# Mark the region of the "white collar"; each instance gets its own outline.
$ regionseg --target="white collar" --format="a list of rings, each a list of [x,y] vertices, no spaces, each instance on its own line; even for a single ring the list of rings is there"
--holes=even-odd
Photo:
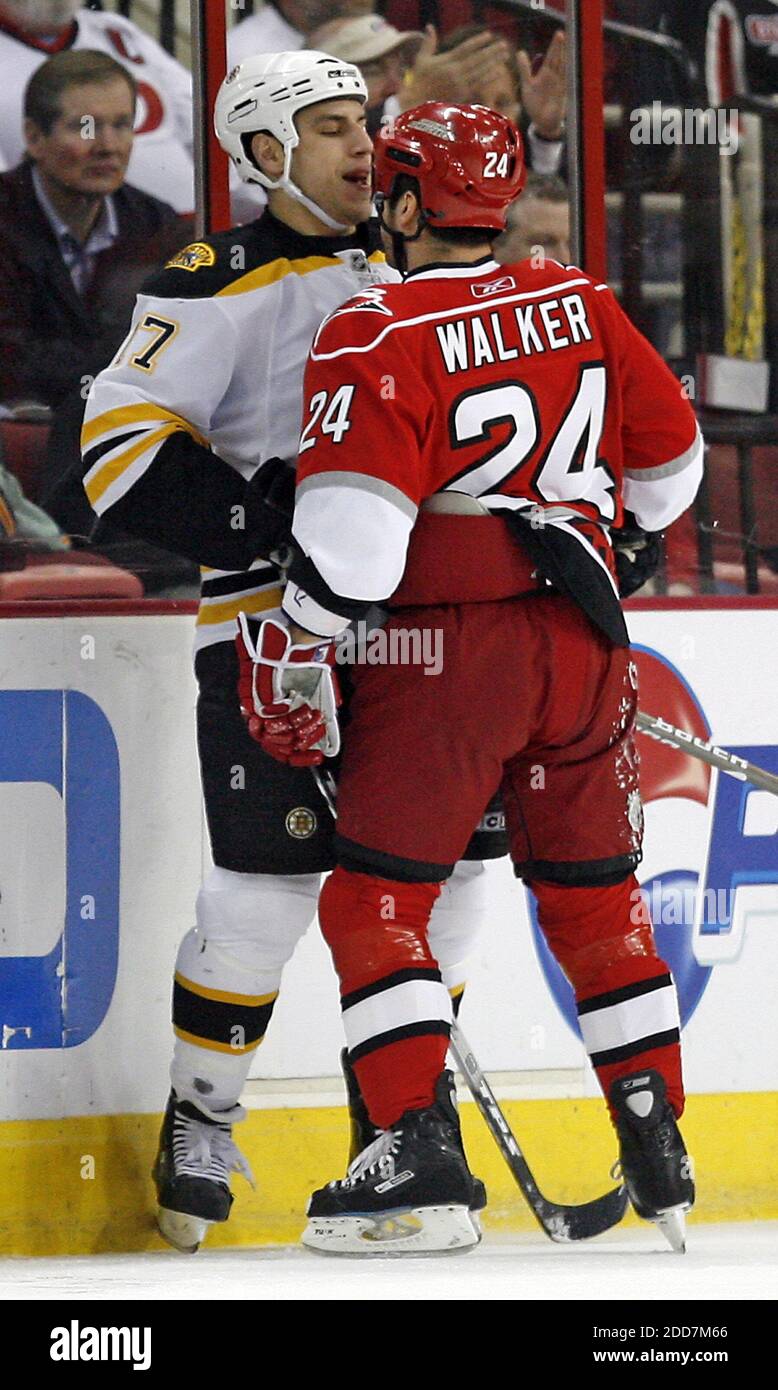
[[[458,263],[444,264],[437,264],[425,269],[410,272],[405,278],[418,280],[448,278],[470,279],[483,277],[501,269],[500,265],[492,258],[478,262],[465,264]]]

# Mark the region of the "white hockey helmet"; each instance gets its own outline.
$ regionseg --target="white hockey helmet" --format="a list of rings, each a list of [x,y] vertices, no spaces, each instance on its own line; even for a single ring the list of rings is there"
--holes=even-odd
[[[367,89],[358,67],[319,51],[303,50],[259,55],[246,59],[231,70],[220,87],[214,107],[214,127],[220,144],[230,157],[242,179],[272,189],[282,188],[313,211],[329,225],[339,231],[342,227],[307,198],[291,179],[292,154],[300,139],[294,118],[299,110],[328,99],[356,98],[364,104],[367,99]],[[280,178],[274,181],[257,167],[246,148],[249,143],[243,138],[266,130],[278,139],[284,149],[284,169]]]

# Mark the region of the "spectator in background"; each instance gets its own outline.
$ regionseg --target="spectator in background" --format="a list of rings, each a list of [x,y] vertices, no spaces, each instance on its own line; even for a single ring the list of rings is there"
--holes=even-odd
[[[36,69],[24,96],[24,127],[28,158],[0,180],[0,400],[36,399],[55,409],[41,485],[43,507],[80,544],[93,533],[94,519],[81,484],[79,437],[87,383],[109,362],[127,333],[136,292],[149,273],[188,239],[190,229],[169,205],[124,183],[132,148],[136,93],[131,73],[106,53],[79,50],[61,52]],[[142,577],[148,591],[167,589],[177,593],[195,577],[189,563],[126,536],[114,528],[101,535],[99,550]]]
[[[136,91],[130,72],[105,53],[65,50],[35,71],[24,94],[24,129],[27,157],[17,168],[0,175],[0,401],[29,398],[55,406],[108,363],[125,335],[136,289],[151,268],[183,239],[184,229],[171,206],[124,183],[132,149]]]
[[[465,96],[460,81],[459,92],[452,89],[447,95],[451,100],[476,102],[501,112],[518,124],[525,139],[528,167],[539,174],[557,174],[563,165],[566,104],[566,36],[563,30],[557,30],[544,54],[533,61],[525,50],[519,49],[515,54],[506,48],[503,58],[467,84]],[[438,55],[464,53],[464,45],[479,38],[483,41],[495,38],[485,26],[472,24],[460,27],[448,34],[439,46]],[[403,110],[430,97],[416,95],[420,83],[423,91],[425,53],[421,54],[411,81],[402,95]]]
[[[381,122],[380,107],[383,102],[383,119],[392,119],[402,111],[430,100],[483,104],[511,117],[523,130],[529,167],[539,173],[557,174],[564,162],[564,125],[566,106],[566,37],[561,29],[554,35],[544,56],[532,61],[526,51],[512,52],[505,38],[476,23],[457,28],[440,41],[434,27],[428,24],[423,35],[416,31],[399,31],[378,15],[332,22],[312,32],[310,44],[359,65],[369,89],[368,129],[373,135]]]
[[[495,259],[501,264],[508,264],[532,257],[553,259],[566,266],[571,262],[569,196],[566,184],[559,176],[530,173],[522,194],[511,205],[508,210],[506,230],[495,243]]]
[[[342,18],[326,23],[312,33],[309,40],[311,47],[353,63],[359,67],[368,89],[367,114],[368,131],[373,136],[379,127],[387,101],[399,93],[406,76],[411,70],[425,39],[425,35],[418,31],[401,32],[378,15],[367,14],[356,18]]]
[[[306,47],[315,47],[310,38],[314,30],[328,21],[372,13],[375,0],[273,0],[264,4],[259,11],[236,24],[228,34],[228,64],[232,66],[255,54],[290,51]],[[241,7],[239,1],[232,7],[239,12]]]
[[[383,120],[391,120],[402,111],[428,100],[481,101],[480,92],[494,90],[512,57],[507,42],[482,26],[470,26],[440,46],[435,28],[429,24],[424,31],[400,31],[379,15],[365,15],[357,18],[334,20],[314,31],[308,40],[313,46],[359,66],[368,87],[368,131],[373,136]]]
[[[136,136],[128,172],[129,181],[139,190],[169,202],[178,212],[191,212],[194,206],[194,181],[192,147],[192,100],[190,76],[186,69],[135,24],[114,12],[99,13],[79,7],[78,0],[0,0],[0,170],[14,167],[23,156],[22,121],[22,97],[29,79],[46,59],[61,52],[96,50],[110,55],[130,73],[137,87]]]

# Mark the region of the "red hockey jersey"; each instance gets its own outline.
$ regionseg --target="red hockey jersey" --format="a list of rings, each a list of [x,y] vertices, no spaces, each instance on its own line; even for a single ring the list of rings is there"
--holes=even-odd
[[[300,441],[294,535],[308,562],[291,573],[299,589],[285,606],[296,622],[324,635],[335,634],[360,604],[381,603],[393,593],[403,574],[409,537],[422,502],[437,492],[463,492],[508,519],[544,575],[578,600],[615,641],[627,640],[614,584],[609,532],[627,506],[646,530],[661,530],[690,505],[702,472],[702,443],[696,419],[678,381],[622,312],[609,289],[578,269],[549,262],[539,270],[528,261],[505,267],[490,259],[476,264],[427,266],[396,285],[377,286],[349,301],[324,321],[313,344],[306,373],[304,422]]]

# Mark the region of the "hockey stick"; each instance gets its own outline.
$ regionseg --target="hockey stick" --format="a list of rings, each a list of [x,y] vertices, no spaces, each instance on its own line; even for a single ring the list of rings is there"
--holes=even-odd
[[[552,1240],[563,1243],[590,1238],[611,1228],[621,1221],[627,1206],[627,1195],[624,1187],[615,1188],[598,1198],[580,1205],[567,1205],[554,1203],[545,1198],[538,1188],[528,1164],[512,1131],[458,1024],[455,1020],[451,1027],[450,1045],[452,1053],[482,1116],[526,1201],[543,1230]],[[333,817],[337,821],[336,788],[332,775],[312,767],[313,777]]]
[[[699,738],[671,725],[661,718],[638,711],[636,718],[636,726],[639,732],[678,749],[743,781],[747,781],[778,796],[778,776],[758,767],[734,754],[715,746],[711,747]]]
[[[539,1190],[529,1166],[507,1121],[458,1023],[454,1021],[451,1027],[450,1047],[453,1055],[480,1112],[526,1200],[542,1229],[554,1242],[565,1243],[590,1238],[616,1226],[624,1216],[628,1203],[627,1193],[623,1186],[611,1190],[600,1197],[580,1205],[567,1205],[550,1202]]]

